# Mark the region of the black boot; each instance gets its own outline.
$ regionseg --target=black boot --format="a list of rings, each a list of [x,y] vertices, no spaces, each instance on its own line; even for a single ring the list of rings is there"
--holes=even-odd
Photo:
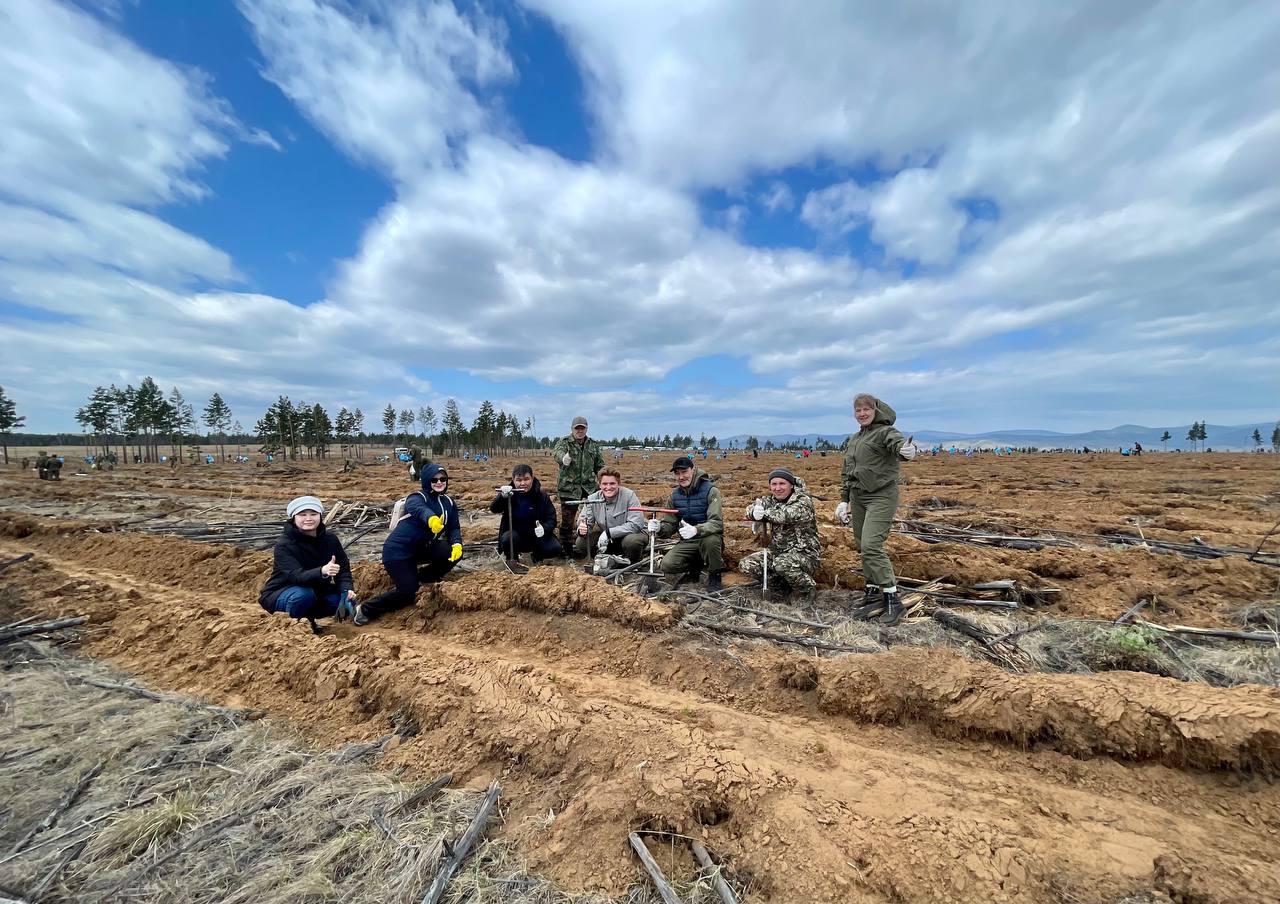
[[[867,585],[864,595],[864,600],[859,604],[853,607],[850,613],[853,618],[869,621],[879,618],[884,610],[884,597],[879,587],[871,585]]]
[[[879,621],[882,626],[896,626],[902,621],[904,609],[897,592],[888,592],[883,594],[884,609]]]
[[[708,593],[715,593],[722,590],[722,576],[720,571],[708,573],[707,588]]]

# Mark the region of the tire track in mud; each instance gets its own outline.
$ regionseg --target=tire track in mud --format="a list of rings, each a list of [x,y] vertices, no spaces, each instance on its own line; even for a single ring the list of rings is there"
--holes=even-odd
[[[618,890],[635,875],[621,839],[637,824],[701,835],[743,875],[754,876],[757,897],[776,900],[1056,900],[1063,890],[1100,900],[1152,884],[1154,859],[1172,854],[1236,900],[1268,900],[1280,895],[1280,881],[1264,855],[1280,830],[1280,793],[1262,780],[1070,757],[964,738],[940,740],[918,729],[856,724],[831,701],[848,699],[850,662],[876,672],[883,656],[821,663],[814,688],[787,687],[811,660],[770,650],[739,650],[737,660],[689,641],[621,626],[622,618],[533,614],[472,593],[472,611],[456,611],[448,600],[465,582],[452,582],[371,632],[340,628],[324,637],[256,608],[238,575],[246,557],[198,545],[121,535],[82,538],[36,531],[19,542],[3,541],[4,556],[34,548],[39,558],[0,577],[41,612],[89,612],[102,633],[89,635],[86,650],[137,671],[158,685],[282,714],[323,744],[381,735],[393,717],[409,736],[395,741],[385,760],[425,774],[446,768],[479,782],[501,771],[511,791],[506,833],[520,842],[531,866],[572,888]],[[900,656],[881,672],[887,682],[974,665],[954,657]],[[892,720],[910,722],[932,687],[924,680]],[[166,561],[151,563],[146,555],[164,547]],[[221,590],[198,584],[222,574]],[[1216,690],[1205,701],[1233,699]]]

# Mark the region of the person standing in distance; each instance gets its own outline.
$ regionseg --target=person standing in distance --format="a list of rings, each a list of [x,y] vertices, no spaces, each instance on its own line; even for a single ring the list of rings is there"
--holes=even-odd
[[[580,506],[566,504],[580,502],[597,488],[597,473],[606,466],[599,444],[587,436],[588,423],[585,417],[579,416],[572,419],[570,436],[560,438],[553,447],[552,456],[559,468],[556,489],[561,508],[559,522],[559,539],[566,556],[574,556],[574,533],[578,518]]]
[[[891,562],[883,549],[899,499],[900,460],[913,460],[919,450],[895,428],[896,413],[888,404],[869,394],[861,393],[853,400],[853,415],[860,429],[849,438],[842,468],[842,501],[836,509],[836,516],[841,522],[852,526],[856,546],[860,553],[868,603],[883,602],[880,623],[889,626],[900,624],[903,611]]]

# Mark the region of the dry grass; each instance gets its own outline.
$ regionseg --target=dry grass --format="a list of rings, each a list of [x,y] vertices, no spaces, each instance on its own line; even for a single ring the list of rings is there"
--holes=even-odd
[[[102,901],[187,902],[194,904],[305,904],[326,901],[377,904],[419,901],[441,864],[445,841],[461,835],[480,804],[480,792],[447,790],[428,803],[400,812],[397,807],[417,790],[360,762],[361,745],[326,753],[310,751],[289,732],[272,725],[140,698],[126,692],[95,688],[73,680],[78,676],[120,682],[107,668],[37,645],[0,646],[0,690],[16,701],[13,727],[0,735],[0,895],[43,902]],[[451,884],[445,900],[457,904],[586,904],[606,899],[571,896],[524,872],[512,849],[498,840],[480,844]],[[87,770],[101,761],[103,767],[74,802],[13,857],[14,846],[59,807]],[[637,886],[628,900],[643,904],[657,900],[646,887]]]

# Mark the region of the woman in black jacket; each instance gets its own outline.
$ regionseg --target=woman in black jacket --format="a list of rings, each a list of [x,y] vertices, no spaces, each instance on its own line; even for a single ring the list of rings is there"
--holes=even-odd
[[[322,521],[324,506],[317,497],[301,496],[289,502],[286,510],[288,521],[274,548],[274,568],[260,595],[259,604],[269,612],[286,612],[293,618],[345,617],[351,614],[356,601],[349,558],[336,536],[328,533]]]

